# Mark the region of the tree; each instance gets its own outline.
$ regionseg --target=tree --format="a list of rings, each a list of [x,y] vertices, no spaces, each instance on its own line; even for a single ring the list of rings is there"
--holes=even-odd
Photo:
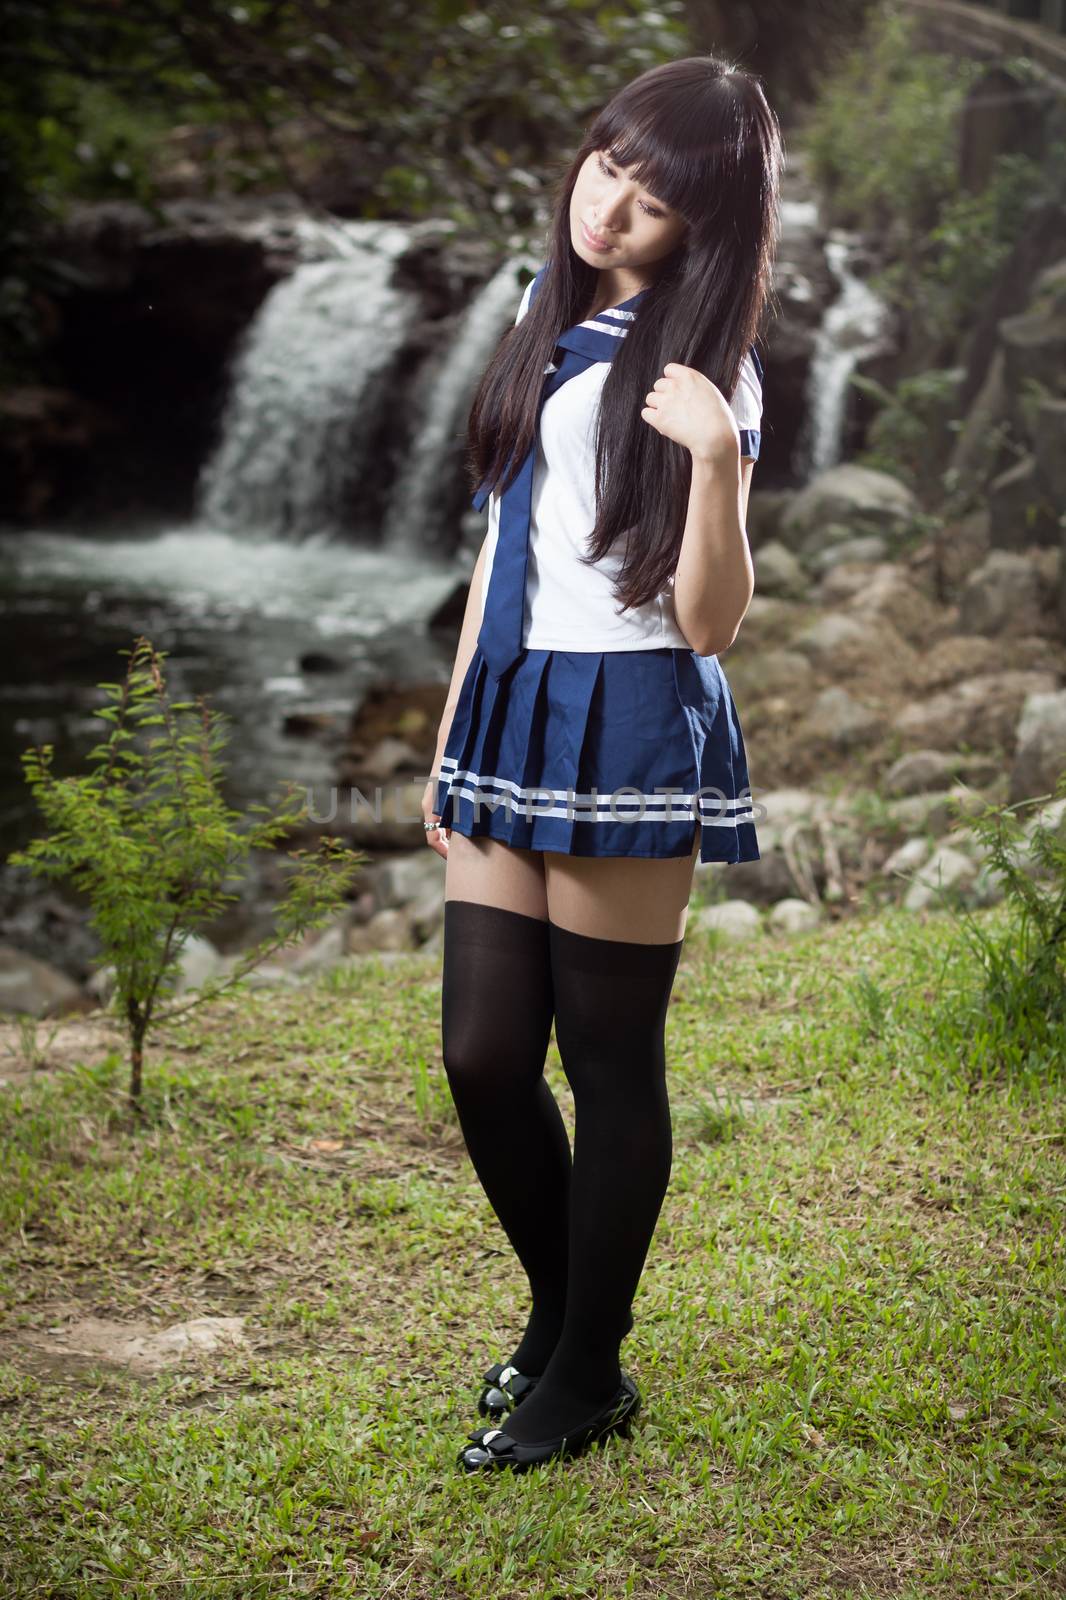
[[[22,754],[25,775],[53,832],[8,857],[11,863],[48,876],[70,878],[91,902],[91,923],[115,972],[114,1007],[125,1021],[130,1045],[130,1107],[140,1110],[145,1042],[152,1027],[225,992],[276,950],[334,915],[365,855],[347,848],[340,839],[323,837],[316,855],[298,849],[288,853],[299,865],[275,914],[278,931],[247,951],[224,981],[205,985],[194,1000],[160,1011],[160,1004],[174,991],[180,953],[189,935],[238,896],[223,887],[240,876],[252,850],[271,846],[298,822],[304,795],[294,783],[286,787],[275,815],[258,802],[248,809],[264,818],[245,832],[238,831],[239,815],[225,804],[219,791],[219,753],[226,739],[224,715],[209,708],[203,696],[192,702],[170,702],[162,668],[164,656],[143,635],[134,642],[124,682],[99,684],[110,702],[97,713],[112,731],[87,757],[94,770],[86,776],[57,778],[51,770],[53,746],[34,747]]]

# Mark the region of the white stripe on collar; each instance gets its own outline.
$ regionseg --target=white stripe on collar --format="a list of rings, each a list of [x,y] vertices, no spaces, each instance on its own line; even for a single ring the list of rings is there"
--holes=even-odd
[[[625,337],[629,330],[625,327],[615,327],[595,319],[591,319],[579,324],[579,327],[616,337]]]

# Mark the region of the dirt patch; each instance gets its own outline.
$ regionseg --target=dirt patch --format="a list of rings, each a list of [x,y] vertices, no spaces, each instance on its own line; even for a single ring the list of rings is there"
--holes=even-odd
[[[58,1020],[25,1018],[22,1022],[0,1022],[0,1088],[24,1083],[39,1071],[70,1070],[87,1062],[95,1062],[113,1050],[125,1053],[127,1043],[124,1033],[117,1028],[113,1019],[104,1012]]]
[[[103,1362],[139,1374],[152,1374],[210,1354],[247,1349],[243,1316],[217,1317],[206,1316],[160,1329],[145,1321],[124,1322],[94,1317],[81,1318],[64,1325],[44,1330],[24,1330],[17,1334],[15,1341],[44,1358],[44,1366],[70,1367],[82,1361]]]

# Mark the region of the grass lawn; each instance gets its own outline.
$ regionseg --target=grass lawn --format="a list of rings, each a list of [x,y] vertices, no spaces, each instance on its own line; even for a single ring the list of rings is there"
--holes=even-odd
[[[454,1460],[476,1416],[479,1373],[514,1347],[526,1319],[525,1280],[473,1174],[454,1117],[439,1054],[439,956],[413,954],[354,963],[305,989],[243,992],[175,1021],[149,1045],[144,1126],[132,1131],[125,1119],[126,1061],[99,1049],[64,1067],[12,1074],[0,1094],[0,1419],[4,1513],[0,1521],[0,1595],[198,1600],[255,1597],[670,1597],[1041,1596],[1066,1594],[1066,1365],[1063,1266],[1066,1122],[1063,1064],[1033,1059],[1010,1077],[975,1076],[941,1019],[944,988],[971,963],[944,912],[916,918],[890,909],[798,937],[732,945],[690,935],[675,984],[667,1040],[675,1136],[673,1175],[621,1356],[645,1398],[631,1438],[522,1475],[465,1476]],[[89,1317],[164,1326],[206,1316],[242,1319],[244,1341],[150,1373],[63,1351],[62,1328]],[[553,1043],[547,1069],[572,1131],[572,1102]]]

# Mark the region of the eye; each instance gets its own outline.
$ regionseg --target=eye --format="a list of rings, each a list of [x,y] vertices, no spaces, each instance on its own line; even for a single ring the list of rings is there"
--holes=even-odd
[[[603,159],[602,155],[597,155],[597,160],[600,164],[600,170],[606,178],[613,178],[615,171]],[[664,216],[664,211],[660,211],[657,205],[645,205],[642,200],[639,208],[650,216]]]

